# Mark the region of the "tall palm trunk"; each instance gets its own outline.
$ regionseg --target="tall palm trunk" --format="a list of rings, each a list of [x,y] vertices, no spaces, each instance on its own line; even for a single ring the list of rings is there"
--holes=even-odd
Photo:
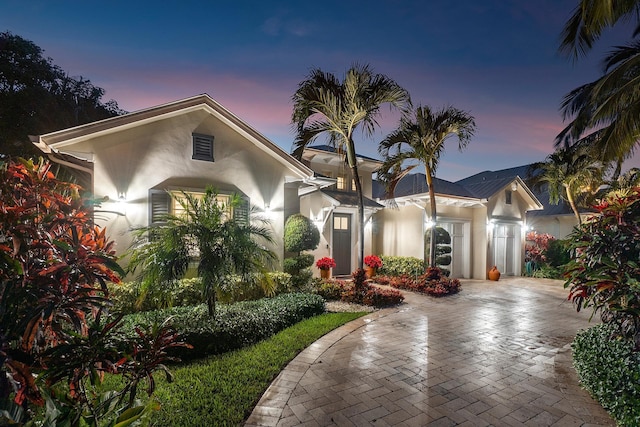
[[[567,197],[567,199],[572,209],[577,220],[579,225],[582,225],[582,220],[572,194],[570,190],[568,185],[564,185],[565,190]]]
[[[359,234],[358,239],[359,243],[358,248],[358,269],[363,269],[364,249],[364,198],[362,184],[360,180],[359,172],[357,166],[357,160],[354,143],[350,136],[348,136],[346,145],[347,159],[353,178],[355,181],[356,191],[358,195],[358,230]]]
[[[436,217],[437,215],[436,208],[435,191],[433,185],[433,180],[430,168],[426,164],[425,168],[426,174],[426,179],[428,186],[429,191],[430,207],[431,222],[430,235],[430,240],[429,257],[428,261],[430,267],[435,267],[436,237]]]
[[[360,180],[359,173],[356,165],[350,168],[355,181],[356,191],[358,195],[358,217],[359,231],[358,264],[358,268],[363,269],[364,249],[364,198],[362,184]]]

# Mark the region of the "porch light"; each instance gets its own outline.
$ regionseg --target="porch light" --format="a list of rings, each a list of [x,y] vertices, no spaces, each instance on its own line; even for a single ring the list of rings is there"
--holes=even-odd
[[[434,223],[431,219],[427,219],[425,222],[425,228],[428,229],[432,228],[434,224]]]
[[[126,193],[124,192],[120,192],[119,191],[117,200],[121,203],[126,202]]]
[[[517,191],[517,182],[513,182],[511,185],[511,191],[513,191],[513,192]]]

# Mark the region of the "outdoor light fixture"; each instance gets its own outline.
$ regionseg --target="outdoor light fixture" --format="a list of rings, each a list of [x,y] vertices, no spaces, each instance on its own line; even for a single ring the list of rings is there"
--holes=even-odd
[[[119,192],[118,195],[118,201],[121,202],[126,202],[126,193],[124,192]]]
[[[517,189],[517,182],[513,182],[511,185],[511,190],[515,192]]]

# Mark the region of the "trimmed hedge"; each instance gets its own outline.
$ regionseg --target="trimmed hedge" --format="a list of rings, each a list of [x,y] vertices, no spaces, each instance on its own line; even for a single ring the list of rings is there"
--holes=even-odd
[[[318,295],[299,293],[292,293],[254,301],[246,301],[229,305],[221,304],[216,305],[216,318],[209,317],[206,304],[189,307],[177,307],[166,309],[132,314],[124,317],[122,339],[133,336],[137,325],[147,325],[168,321],[188,344],[193,345],[193,349],[176,348],[172,355],[177,356],[184,360],[198,358],[208,355],[225,353],[260,341],[304,319],[318,315],[325,311],[324,300]]]
[[[612,325],[600,324],[578,333],[572,345],[573,351],[573,362],[583,387],[605,408],[620,426],[640,426],[640,353],[633,351],[633,342],[613,337],[616,330]]]
[[[204,301],[202,293],[202,280],[196,277],[177,280],[165,286],[161,289],[156,289],[149,293],[138,307],[138,301],[141,294],[141,285],[137,282],[126,282],[108,285],[110,299],[114,304],[110,311],[125,314],[164,309],[169,307],[188,306],[198,305]],[[271,281],[270,286],[264,286],[263,279],[260,275],[253,275],[252,281],[244,282],[239,277],[235,277],[227,283],[220,286],[217,297],[222,302],[229,303],[254,299],[259,299],[265,297],[265,288],[272,287],[275,295],[297,290],[294,285],[290,274],[278,271],[267,273],[267,278]]]
[[[401,275],[418,276],[424,274],[425,270],[425,265],[424,260],[413,257],[391,256],[381,256],[383,264],[378,273],[382,275],[393,276],[403,276]]]

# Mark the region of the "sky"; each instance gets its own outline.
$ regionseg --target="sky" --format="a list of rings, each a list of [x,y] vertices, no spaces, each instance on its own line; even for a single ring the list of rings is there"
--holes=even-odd
[[[477,131],[466,149],[459,153],[456,139],[449,141],[435,175],[452,182],[486,170],[498,170],[544,160],[553,150],[554,138],[564,126],[559,108],[563,97],[571,90],[600,76],[602,56],[614,46],[626,43],[631,39],[631,29],[622,27],[607,32],[588,56],[575,61],[558,53],[560,33],[578,0],[328,0],[321,2],[293,1],[194,0],[140,1],[0,0],[0,31],[9,31],[37,44],[52,61],[72,76],[82,76],[106,91],[103,101],[114,99],[122,109],[130,112],[206,93],[289,153],[295,136],[291,124],[291,95],[315,67],[340,77],[354,64],[369,64],[374,72],[387,75],[409,91],[414,105],[428,105],[437,110],[449,105],[467,112],[476,118]],[[355,140],[358,153],[376,158],[378,142],[397,126],[398,114],[382,107],[379,132],[372,137]],[[624,166],[640,166],[639,155]]]

